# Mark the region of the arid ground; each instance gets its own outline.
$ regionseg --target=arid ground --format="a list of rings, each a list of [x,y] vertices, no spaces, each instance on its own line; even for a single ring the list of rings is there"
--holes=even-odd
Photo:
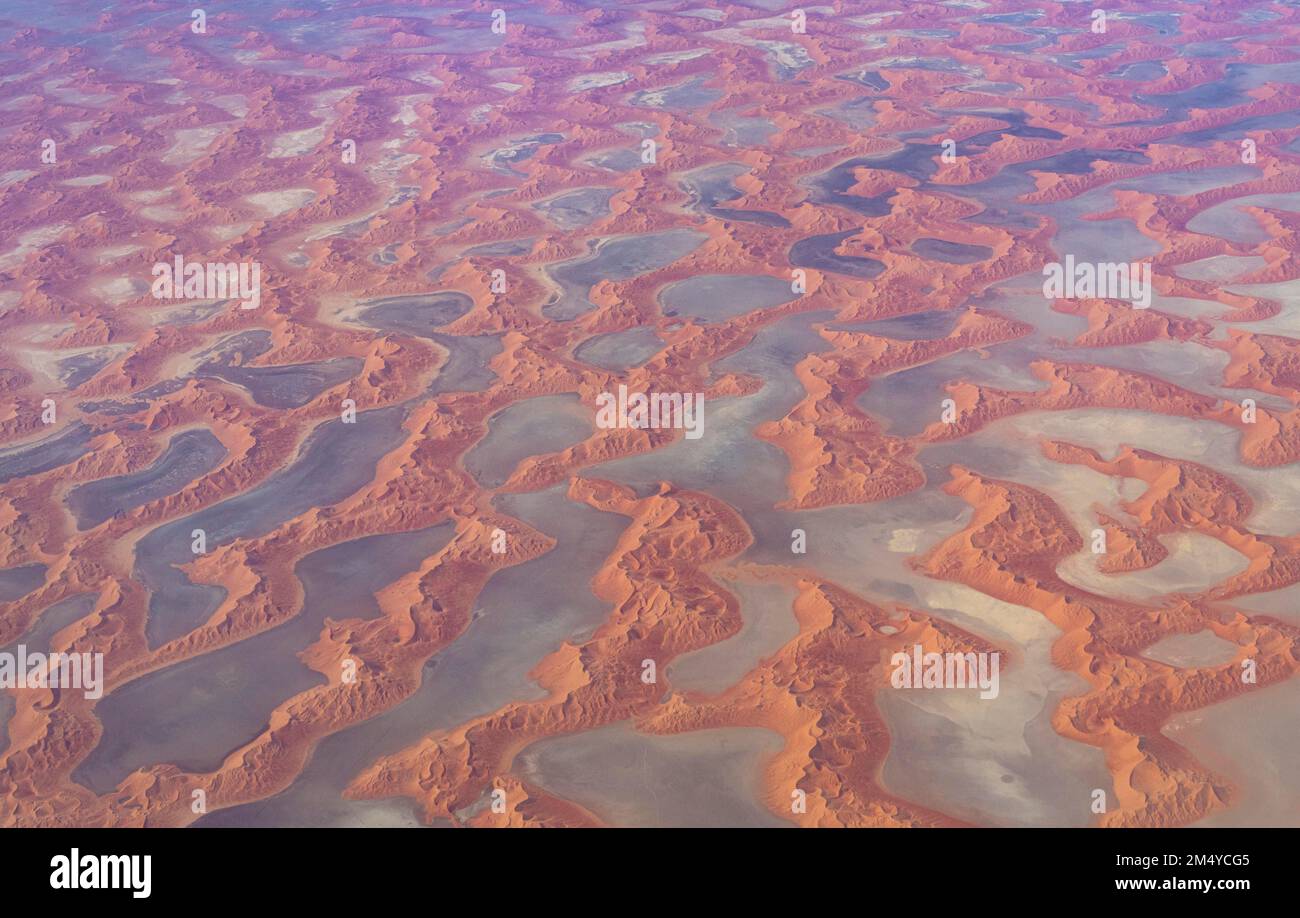
[[[699,2],[301,0],[174,3],[0,0],[0,826],[1300,826],[1300,5],[1249,0]]]

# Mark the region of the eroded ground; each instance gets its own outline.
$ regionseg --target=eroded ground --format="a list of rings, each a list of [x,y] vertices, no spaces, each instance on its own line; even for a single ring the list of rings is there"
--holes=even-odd
[[[0,700],[0,823],[8,825],[791,825],[816,826],[1297,824],[1296,675],[1300,668],[1300,235],[1300,8],[1274,3],[1113,3],[1100,30],[1088,4],[834,2],[797,11],[778,2],[526,3],[457,8],[397,2],[221,4],[198,30],[186,9],[18,1],[0,13],[0,647],[104,654],[105,694],[14,687]],[[892,654],[929,651],[1001,655],[1000,692],[988,700],[958,687],[906,693],[890,683]],[[618,389],[704,394],[703,431],[602,427],[597,398]],[[1044,295],[1043,266],[1066,260],[1149,264],[1151,301]],[[176,260],[259,265],[259,296],[154,295],[155,266]]]

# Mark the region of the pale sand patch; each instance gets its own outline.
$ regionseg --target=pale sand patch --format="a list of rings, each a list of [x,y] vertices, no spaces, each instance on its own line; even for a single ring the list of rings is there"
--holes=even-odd
[[[100,185],[111,181],[111,176],[102,174],[94,174],[63,180],[60,184],[73,187],[87,187]]]
[[[811,57],[803,46],[789,42],[757,38],[747,34],[740,29],[728,28],[714,31],[708,34],[710,38],[746,46],[758,48],[766,52],[781,66],[793,70],[805,68],[812,63]],[[789,20],[780,20],[785,28],[789,29]]]
[[[420,118],[414,107],[417,102],[428,101],[429,97],[425,95],[407,95],[396,98],[399,105],[398,113],[389,120],[407,127],[418,122]]]
[[[729,579],[724,573],[724,585],[739,599],[742,627],[738,632],[725,640],[701,649],[688,652],[675,659],[667,668],[668,680],[676,691],[722,692],[738,682],[764,659],[776,653],[800,632],[793,611],[796,591],[792,585]]]
[[[40,323],[32,325],[24,326],[20,335],[15,336],[16,340],[22,343],[41,345],[52,343],[77,328],[75,323],[66,322],[64,323]]]
[[[17,246],[4,255],[0,257],[0,269],[7,269],[20,265],[28,254],[56,241],[69,226],[65,223],[33,229],[19,235],[17,239]]]
[[[327,113],[331,107],[344,99],[357,90],[364,87],[359,84],[322,91],[310,97],[317,103],[313,109],[313,114]]]
[[[1148,485],[1140,479],[1132,478],[1122,478],[1119,490],[1120,498],[1125,501],[1130,502],[1138,500],[1148,489]]]
[[[151,285],[149,280],[141,278],[120,276],[94,282],[88,286],[89,292],[99,299],[116,304],[136,299],[148,293]]]
[[[374,165],[367,165],[366,174],[377,183],[386,183],[390,184],[396,182],[406,168],[420,159],[419,154],[407,153],[401,153],[401,140],[387,141],[383,146],[384,152]]]
[[[224,122],[219,124],[175,130],[174,134],[175,140],[173,146],[162,155],[161,162],[168,165],[185,165],[199,158],[217,138],[221,136],[233,122]]]
[[[269,217],[275,217],[309,204],[316,198],[316,192],[311,189],[299,188],[279,191],[255,193],[245,196],[246,200],[255,207],[261,210]]]
[[[1254,532],[1287,536],[1300,532],[1300,478],[1292,467],[1252,468],[1240,460],[1238,431],[1213,421],[1170,417],[1142,410],[1079,409],[1065,411],[1035,412],[993,423],[987,429],[1062,440],[1096,449],[1103,458],[1114,458],[1122,444],[1174,459],[1183,459],[1206,465],[1227,475],[1248,491],[1254,503],[1254,511],[1246,523]]]
[[[142,310],[155,325],[184,325],[207,319],[230,301],[197,300],[178,305],[165,305],[154,307],[145,306]],[[170,375],[183,375],[179,371]],[[189,372],[190,366],[185,372]]]
[[[672,52],[666,52],[647,56],[643,60],[644,64],[652,66],[689,61],[711,53],[711,49],[703,48],[697,48],[684,51]]]
[[[1300,582],[1280,589],[1240,596],[1225,601],[1225,604],[1251,612],[1264,614],[1276,617],[1300,626]]]
[[[1036,641],[1053,642],[1061,632],[1039,613],[1031,609],[997,599],[963,584],[926,578],[919,586],[917,593],[923,607],[936,617],[955,622],[966,628],[1015,647],[1022,647]],[[1049,663],[1041,660],[1035,664],[1043,666],[1042,672],[1056,671]],[[960,610],[960,615],[952,616],[951,610]]]
[[[15,349],[13,353],[18,360],[38,378],[43,378],[47,386],[54,387],[61,387],[64,369],[59,365],[63,361],[80,356],[101,353],[106,355],[105,366],[117,359],[131,349],[131,344],[114,344],[112,345],[95,345],[86,347],[54,350],[42,349]]]
[[[117,260],[126,256],[142,250],[143,246],[135,244],[126,244],[124,245],[107,247],[99,249],[94,252],[95,259],[100,261],[109,260]]]
[[[317,93],[310,97],[314,104],[310,111],[312,116],[321,120],[321,127],[326,128],[334,124],[337,120],[337,113],[334,108],[339,102],[347,98],[362,87],[358,85],[350,85]]]
[[[113,93],[87,93],[75,88],[65,85],[71,81],[71,77],[64,77],[46,81],[42,84],[47,94],[68,103],[93,107],[98,107],[114,98]]]
[[[1141,654],[1146,658],[1180,668],[1216,667],[1228,663],[1235,657],[1238,646],[1217,636],[1211,630],[1205,629],[1194,633],[1168,635],[1150,646]]]
[[[211,236],[220,241],[229,241],[241,237],[252,227],[252,223],[247,222],[235,224],[210,226],[207,231]]]
[[[579,92],[621,84],[631,79],[631,75],[625,71],[612,72],[582,75],[571,80],[568,85],[569,91]]]
[[[1139,481],[1140,489],[1127,484],[1128,480],[1121,476],[1110,476],[1082,466],[1056,462],[1043,455],[1038,442],[1039,431],[1023,416],[1023,425],[1006,422],[995,423],[965,439],[973,447],[985,447],[1013,453],[1008,458],[1015,464],[996,476],[1029,486],[1051,498],[1068,517],[1077,533],[1086,539],[1097,524],[1097,511],[1101,510],[1122,519],[1124,515],[1118,506],[1127,494],[1142,494],[1146,486]],[[983,463],[972,462],[975,471],[988,472]],[[1060,439],[1071,440],[1066,434]]]
[[[69,139],[74,140],[78,139],[89,129],[93,126],[94,122],[87,120],[66,123],[62,126],[67,133]]]
[[[1187,748],[1204,765],[1233,782],[1239,792],[1231,808],[1193,824],[1208,827],[1293,827],[1300,824],[1300,785],[1295,780],[1295,763],[1300,755],[1300,732],[1295,729],[1296,713],[1300,708],[1300,679],[1293,678],[1281,684],[1255,688],[1214,706],[1173,716],[1161,732]]]
[[[266,155],[270,158],[283,158],[294,156],[303,155],[310,152],[323,141],[327,125],[322,124],[314,127],[278,135],[274,140],[270,152]]]
[[[1181,297],[1166,297],[1156,293],[1152,299],[1151,309],[1170,314],[1196,319],[1213,319],[1220,316],[1231,315],[1234,311],[1233,307],[1217,301],[1196,299]]]
[[[367,221],[374,213],[358,219],[360,221],[347,220],[324,224],[317,224],[315,229],[302,239],[304,243],[309,243],[340,234],[346,226],[354,222]]]
[[[1190,232],[1223,237],[1243,243],[1265,242],[1269,237],[1258,219],[1242,209],[1248,207],[1279,210],[1295,212],[1300,206],[1300,192],[1251,194],[1222,201],[1196,214],[1187,221],[1186,228]]]
[[[1169,551],[1168,557],[1151,568],[1120,573],[1103,573],[1096,568],[1101,555],[1092,554],[1090,547],[1063,560],[1057,567],[1057,574],[1064,580],[1082,589],[1104,596],[1141,601],[1170,593],[1199,593],[1247,569],[1248,559],[1223,543],[1201,533],[1181,532],[1159,538]]]
[[[1176,266],[1174,270],[1175,275],[1192,280],[1215,281],[1226,281],[1263,268],[1268,264],[1262,256],[1245,256],[1217,255]]]
[[[664,87],[663,89],[642,92],[639,97],[642,105],[649,107],[660,108],[664,107],[666,103],[666,94],[672,87]]]
[[[916,529],[896,529],[891,535],[887,550],[894,552],[911,554],[917,551],[922,530]]]
[[[780,735],[762,728],[746,727],[719,728],[672,735],[641,734],[626,722],[579,733],[549,737],[529,746],[516,760],[521,776],[549,791],[583,805],[609,824],[622,827],[777,827],[785,824],[761,803],[763,765],[785,745]]]
[[[245,117],[249,111],[247,97],[242,94],[227,94],[209,99],[210,103],[226,111],[233,116],[239,118]]]
[[[1229,289],[1224,288],[1229,292],[1277,300],[1282,308],[1276,316],[1256,321],[1241,323],[1240,327],[1255,333],[1300,337],[1300,279],[1275,283],[1235,285]]]
[[[173,223],[180,222],[185,216],[181,210],[171,205],[150,205],[140,209],[137,213],[141,217],[158,222],[167,223]]]
[[[893,740],[881,773],[882,785],[898,795],[982,825],[1084,826],[1092,820],[1088,807],[1090,789],[1112,787],[1101,750],[1062,738],[1051,726],[1051,716],[1064,696],[1081,693],[1088,687],[1081,677],[1058,669],[1051,663],[1051,649],[1061,632],[1034,610],[996,600],[961,584],[935,582],[920,592],[930,613],[987,637],[1000,647],[1014,649],[1010,657],[999,656],[998,695],[984,700],[978,690],[942,689],[921,691],[887,688],[877,694],[877,703]]]

